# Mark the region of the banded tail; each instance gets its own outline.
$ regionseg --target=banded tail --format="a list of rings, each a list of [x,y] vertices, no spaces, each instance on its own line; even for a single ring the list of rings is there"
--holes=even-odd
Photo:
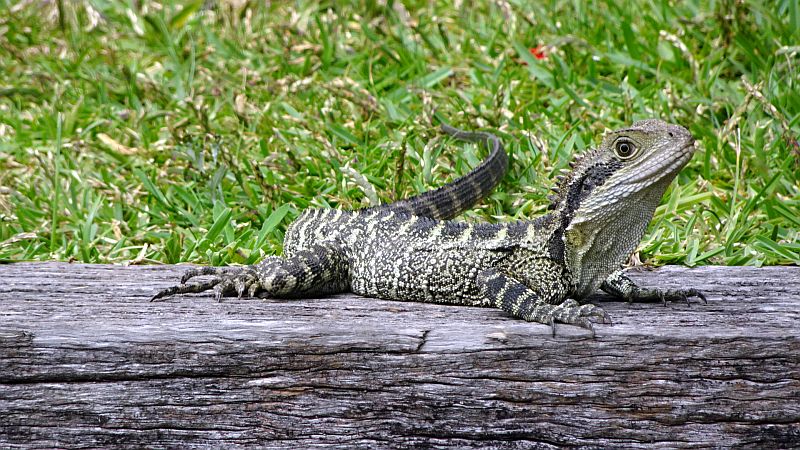
[[[468,132],[443,124],[441,130],[445,133],[461,141],[480,142],[490,147],[490,154],[483,162],[463,177],[434,190],[428,191],[412,197],[376,207],[378,208],[441,220],[449,220],[459,215],[487,196],[499,183],[505,174],[508,166],[508,157],[500,140],[493,134],[486,132]]]

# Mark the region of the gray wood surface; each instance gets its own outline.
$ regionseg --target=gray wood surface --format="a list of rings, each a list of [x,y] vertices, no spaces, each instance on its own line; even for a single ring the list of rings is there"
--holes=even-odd
[[[173,284],[186,267],[174,266],[129,267],[56,263],[0,264],[0,447],[216,447],[265,446],[305,448],[330,444],[351,448],[431,446],[541,448],[560,446],[677,447],[713,446],[800,447],[800,267],[737,268],[709,267],[693,269],[670,267],[631,275],[645,285],[666,287],[693,286],[706,292],[710,304],[633,305],[597,298],[615,321],[614,326],[598,325],[595,340],[585,330],[559,325],[555,339],[547,326],[512,320],[498,310],[375,300],[345,295],[330,298],[292,301],[232,299],[217,304],[209,294],[179,297],[164,303],[146,302],[157,289]]]

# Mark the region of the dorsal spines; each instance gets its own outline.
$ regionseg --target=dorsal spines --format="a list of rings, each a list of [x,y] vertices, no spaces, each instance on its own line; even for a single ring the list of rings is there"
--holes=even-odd
[[[575,157],[569,163],[570,170],[562,169],[562,173],[556,177],[556,184],[550,189],[554,192],[547,197],[550,202],[549,209],[558,209],[559,205],[563,203],[570,191],[570,187],[577,183],[581,183],[587,172],[590,167],[597,163],[599,158],[602,153],[602,149],[596,148]]]

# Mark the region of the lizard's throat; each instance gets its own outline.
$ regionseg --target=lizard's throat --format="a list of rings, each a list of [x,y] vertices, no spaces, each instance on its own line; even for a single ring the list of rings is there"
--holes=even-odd
[[[579,299],[592,294],[610,274],[628,260],[642,238],[664,191],[660,186],[651,186],[651,188],[641,192],[629,194],[625,199],[619,200],[603,209],[578,210],[564,233],[565,251],[565,258],[573,280],[573,295]]]

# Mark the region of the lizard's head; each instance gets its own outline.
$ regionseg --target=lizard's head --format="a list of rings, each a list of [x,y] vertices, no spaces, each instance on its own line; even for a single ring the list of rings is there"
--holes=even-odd
[[[650,206],[654,209],[670,182],[691,158],[695,149],[694,139],[687,129],[655,119],[637,121],[629,127],[608,133],[599,147],[580,156],[571,164],[572,169],[560,182],[552,199],[552,208],[560,212],[566,221],[565,226],[575,220],[598,220],[617,214],[619,210],[631,208],[637,210],[644,205],[638,204],[646,199],[656,203]]]
[[[624,262],[635,249],[643,236],[656,208],[669,184],[691,158],[695,149],[694,140],[687,129],[658,120],[646,120],[633,123],[630,127],[608,133],[599,147],[579,157],[572,165],[572,170],[560,183],[552,206],[561,221],[566,260],[573,277],[575,295],[584,296],[594,291],[608,274]]]

